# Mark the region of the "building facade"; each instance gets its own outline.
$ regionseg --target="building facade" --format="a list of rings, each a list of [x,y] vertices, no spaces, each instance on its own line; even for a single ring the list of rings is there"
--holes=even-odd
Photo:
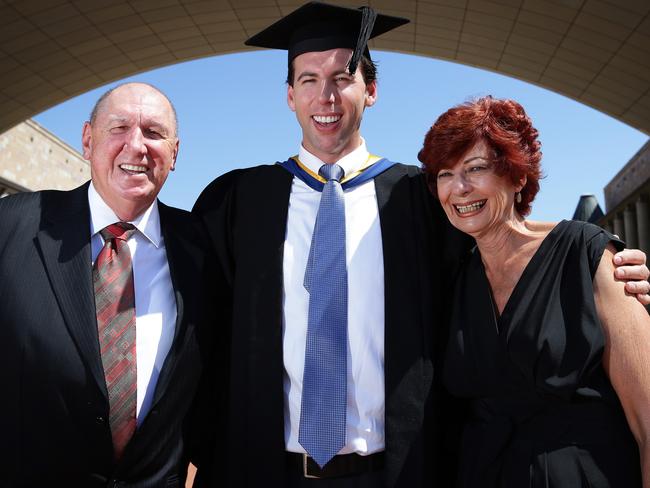
[[[607,185],[604,190],[606,208],[607,212],[597,223],[623,239],[628,247],[642,249],[646,254],[650,254],[650,139],[630,160]]]
[[[69,190],[78,186],[90,178],[90,167],[88,162],[73,148],[32,120],[27,120],[0,135],[0,198],[21,191],[33,191],[45,189]]]

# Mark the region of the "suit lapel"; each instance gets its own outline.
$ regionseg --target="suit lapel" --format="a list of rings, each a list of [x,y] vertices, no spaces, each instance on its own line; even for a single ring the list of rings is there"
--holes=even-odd
[[[87,197],[88,183],[70,192],[50,194],[43,198],[44,215],[40,230],[36,238],[43,262],[66,325],[77,346],[80,355],[101,391],[107,398],[107,392],[101,363],[96,318],[92,277],[90,235],[90,215]],[[50,198],[57,201],[45,201]]]
[[[387,464],[387,476],[391,481],[398,476],[414,440],[421,432],[425,405],[431,373],[430,362],[426,361],[426,347],[422,321],[422,287],[420,282],[421,270],[419,243],[419,222],[417,218],[423,211],[414,208],[412,181],[407,176],[407,168],[401,165],[396,165],[375,178],[375,185],[381,225],[384,266],[385,306],[385,417]]]

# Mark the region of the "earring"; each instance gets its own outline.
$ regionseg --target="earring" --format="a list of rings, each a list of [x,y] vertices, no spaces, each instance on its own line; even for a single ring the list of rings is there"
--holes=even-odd
[[[517,192],[515,198],[515,199],[517,203],[521,203],[522,199],[521,193],[519,192]]]

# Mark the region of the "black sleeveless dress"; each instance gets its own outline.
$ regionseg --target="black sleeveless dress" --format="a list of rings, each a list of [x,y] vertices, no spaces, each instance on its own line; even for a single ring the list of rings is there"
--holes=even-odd
[[[625,419],[620,403],[603,369],[604,337],[595,308],[592,281],[604,249],[610,241],[619,249],[624,245],[612,235],[594,225],[572,221],[561,221],[546,237],[525,269],[500,317],[496,315],[488,282],[478,249],[474,250],[463,267],[457,286],[444,374],[445,385],[455,395],[470,399],[472,413],[463,433],[459,482],[460,487],[544,488],[624,488],[641,486],[639,452]]]

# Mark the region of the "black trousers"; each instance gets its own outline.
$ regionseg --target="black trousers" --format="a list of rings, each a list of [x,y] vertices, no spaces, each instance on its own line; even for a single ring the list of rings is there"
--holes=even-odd
[[[362,474],[357,476],[327,479],[321,479],[305,478],[301,472],[291,470],[287,475],[287,488],[381,488],[385,487],[384,480],[383,470],[376,471]]]

